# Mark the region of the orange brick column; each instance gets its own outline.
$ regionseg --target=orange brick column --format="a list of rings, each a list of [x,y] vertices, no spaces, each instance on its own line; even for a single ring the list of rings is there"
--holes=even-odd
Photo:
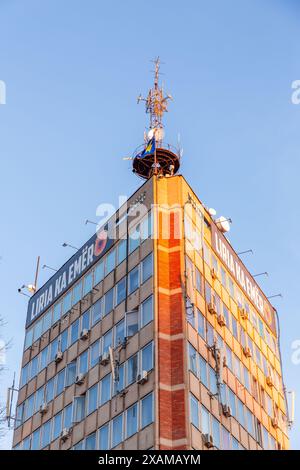
[[[156,217],[159,235],[157,240],[155,253],[156,261],[155,265],[156,271],[156,313],[157,381],[157,415],[158,422],[156,428],[157,435],[156,440],[159,449],[187,449],[186,419],[185,388],[184,379],[185,375],[184,326],[184,303],[182,289],[182,264],[182,240],[174,237],[174,224],[183,222],[180,215],[171,209],[162,209]],[[180,195],[180,180],[168,181],[162,180],[157,181],[156,194],[158,203],[169,204],[179,203]],[[163,218],[168,220],[170,224],[170,237],[166,239],[162,236]]]

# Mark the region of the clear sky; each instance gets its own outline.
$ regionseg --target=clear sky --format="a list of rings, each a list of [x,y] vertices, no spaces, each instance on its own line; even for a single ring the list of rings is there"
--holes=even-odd
[[[297,390],[296,419],[291,435],[293,448],[300,448],[300,366],[292,362],[292,342],[300,338],[299,291],[299,235],[300,229],[299,190],[300,105],[291,104],[292,82],[300,78],[299,36],[300,32],[300,3],[296,0],[192,0],[112,1],[88,0],[0,0],[0,79],[6,83],[6,105],[0,105],[0,206],[1,221],[0,242],[0,313],[6,319],[5,336],[13,341],[7,356],[6,371],[0,382],[2,399],[15,371],[18,377],[22,352],[27,299],[16,292],[20,284],[33,282],[37,254],[41,256],[41,262],[59,268],[73,252],[60,246],[65,241],[80,247],[93,233],[95,227],[83,225],[86,218],[95,220],[97,205],[104,202],[117,204],[119,194],[130,195],[142,183],[131,172],[129,163],[121,160],[143,142],[143,131],[148,122],[142,105],[136,106],[136,97],[141,92],[146,93],[152,81],[150,60],[159,54],[165,64],[162,69],[166,88],[175,98],[166,117],[166,141],[176,144],[178,132],[184,149],[182,172],[203,202],[233,220],[229,239],[237,250],[253,249],[255,255],[245,255],[244,259],[252,274],[268,270],[269,278],[259,278],[266,295],[282,293],[283,299],[273,299],[281,320],[281,336],[285,381],[288,390]],[[51,273],[42,269],[39,281],[40,286]],[[8,437],[2,444],[5,449],[11,444]]]

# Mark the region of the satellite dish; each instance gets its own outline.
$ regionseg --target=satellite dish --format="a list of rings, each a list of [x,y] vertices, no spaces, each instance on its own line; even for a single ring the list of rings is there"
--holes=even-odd
[[[224,217],[225,216],[220,216],[215,222],[218,228],[221,232],[225,233],[230,231],[230,225],[229,220]]]
[[[217,213],[215,209],[211,208],[209,208],[208,211],[211,216],[216,216]]]
[[[148,139],[151,140],[155,135],[155,140],[158,141],[162,141],[164,138],[164,130],[161,128],[153,128],[148,131]]]

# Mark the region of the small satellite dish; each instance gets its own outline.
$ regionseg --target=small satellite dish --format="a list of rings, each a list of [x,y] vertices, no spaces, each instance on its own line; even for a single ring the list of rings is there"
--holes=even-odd
[[[221,232],[225,233],[230,231],[230,225],[229,220],[224,217],[225,216],[220,216],[215,222],[218,228]]]
[[[211,216],[216,216],[217,213],[215,209],[211,208],[210,209],[209,207],[208,212]]]
[[[155,136],[155,140],[158,141],[162,141],[164,138],[164,130],[161,128],[153,128],[148,131],[148,138],[149,140],[153,138],[153,136]]]

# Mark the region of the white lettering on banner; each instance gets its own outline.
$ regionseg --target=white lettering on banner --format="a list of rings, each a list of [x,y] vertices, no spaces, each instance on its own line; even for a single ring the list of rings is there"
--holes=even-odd
[[[242,267],[234,258],[232,254],[223,241],[219,238],[217,233],[215,231],[215,245],[216,251],[227,267],[232,274],[245,292],[246,292],[250,299],[262,314],[264,314],[264,301],[261,295],[260,295],[258,287],[251,281]]]
[[[37,316],[55,300],[63,291],[67,289],[70,284],[84,271],[93,263],[94,259],[94,242],[89,246],[84,248],[82,252],[78,258],[67,268],[62,273],[32,304],[31,311],[31,321]]]

